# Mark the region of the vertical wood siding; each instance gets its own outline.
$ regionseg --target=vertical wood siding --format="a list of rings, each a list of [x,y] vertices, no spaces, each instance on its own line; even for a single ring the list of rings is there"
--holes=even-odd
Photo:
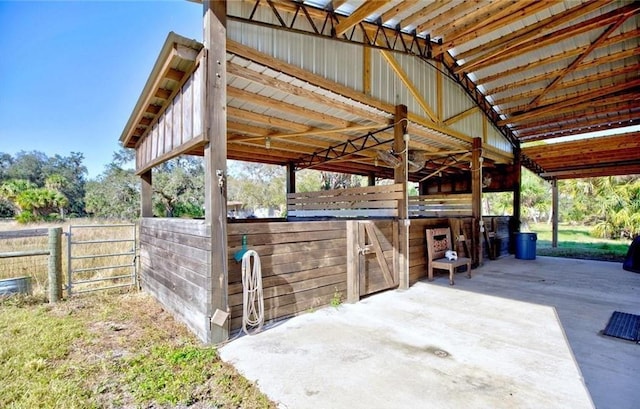
[[[136,169],[143,169],[151,165],[160,158],[164,156],[174,156],[183,151],[187,143],[202,136],[201,114],[202,110],[202,96],[203,66],[199,65],[183,85],[165,110],[136,150]]]

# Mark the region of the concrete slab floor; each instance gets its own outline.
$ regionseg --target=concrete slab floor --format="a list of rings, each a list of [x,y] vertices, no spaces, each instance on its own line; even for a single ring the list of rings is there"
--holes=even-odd
[[[538,257],[534,260],[518,260],[512,257],[505,257],[494,261],[486,261],[483,267],[474,270],[474,280],[456,279],[457,288],[463,290],[555,307],[574,354],[596,407],[600,409],[631,409],[640,407],[640,344],[601,335],[612,313],[616,310],[640,315],[640,274],[623,270],[620,263],[581,260],[547,257]],[[440,286],[448,286],[445,278],[441,277],[432,283]]]
[[[581,377],[580,368],[598,408],[633,408],[640,399],[636,372],[640,367],[640,345],[599,335],[614,309],[639,314],[640,275],[623,271],[620,264],[540,257],[535,260],[522,260],[506,257],[474,270],[474,279],[468,280],[458,275],[455,287],[449,287],[445,276],[439,276],[433,283],[419,282],[406,291],[390,291],[363,299],[360,303],[327,308],[291,319],[256,335],[239,338],[220,349],[222,359],[235,365],[244,376],[256,382],[262,391],[284,408],[588,408],[594,405]],[[575,364],[572,348],[580,367]],[[571,345],[566,344],[565,331]]]

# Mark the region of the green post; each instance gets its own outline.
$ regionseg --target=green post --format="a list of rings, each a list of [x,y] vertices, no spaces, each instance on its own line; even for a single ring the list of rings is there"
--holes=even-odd
[[[55,303],[61,299],[62,295],[62,268],[61,245],[62,228],[50,228],[48,236],[49,240],[49,255],[48,270],[49,292],[49,303]]]

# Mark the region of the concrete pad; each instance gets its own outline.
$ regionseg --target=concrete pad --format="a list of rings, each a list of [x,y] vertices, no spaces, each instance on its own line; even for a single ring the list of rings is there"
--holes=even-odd
[[[260,389],[283,408],[547,408],[593,408],[592,403],[553,307],[539,305],[460,290],[466,283],[476,281],[458,278],[456,287],[445,287],[419,282],[406,291],[390,291],[369,297],[356,304],[330,307],[294,318],[254,336],[243,336],[219,349],[222,359],[232,364],[247,378],[257,383]]]
[[[553,306],[557,311],[562,325],[596,407],[603,409],[635,409],[639,407],[640,397],[640,384],[638,380],[640,365],[640,344],[601,335],[613,311],[619,311],[640,315],[640,274],[622,270],[622,263],[537,256],[536,260],[518,260],[511,257],[504,257],[494,261],[486,261],[483,267],[473,270],[474,276],[472,280],[457,279],[456,287],[461,290],[503,297],[537,304]],[[446,288],[448,284],[445,276],[437,278],[432,284]]]

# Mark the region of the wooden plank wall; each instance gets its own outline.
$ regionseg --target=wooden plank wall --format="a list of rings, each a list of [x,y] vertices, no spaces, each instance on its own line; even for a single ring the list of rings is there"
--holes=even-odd
[[[410,284],[414,283],[426,276],[427,269],[426,250],[426,242],[425,229],[429,228],[450,227],[448,218],[431,218],[429,219],[411,219],[411,224],[409,230],[409,266]],[[473,218],[463,218],[462,220],[466,231],[470,231]]]
[[[209,320],[206,309],[210,303],[210,271],[208,263],[210,253],[211,233],[210,226],[201,220],[172,219],[162,218],[142,218],[140,230],[140,254],[141,260],[140,281],[143,288],[154,296],[164,307],[185,324],[204,342],[208,342]]]
[[[261,261],[266,322],[291,316],[328,305],[336,292],[346,299],[346,221],[320,221],[316,222],[228,223],[229,267],[229,303],[231,310],[231,330],[236,330],[242,327],[242,296],[241,263],[235,261],[234,254],[241,249],[242,236],[247,235],[248,248],[257,251]]]
[[[169,158],[189,149],[193,145],[199,143],[203,135],[201,118],[202,102],[203,64],[200,64],[182,86],[164,112],[160,116],[156,123],[152,125],[152,129],[136,149],[136,170],[141,171],[150,167],[165,158]]]
[[[299,218],[330,217],[360,218],[365,217],[398,217],[398,200],[403,199],[402,184],[387,185],[311,192],[291,193],[287,195],[287,215],[289,219]]]
[[[470,194],[430,194],[432,195],[413,196],[409,197],[409,216],[413,218],[416,217],[467,217],[472,215],[472,202]]]

